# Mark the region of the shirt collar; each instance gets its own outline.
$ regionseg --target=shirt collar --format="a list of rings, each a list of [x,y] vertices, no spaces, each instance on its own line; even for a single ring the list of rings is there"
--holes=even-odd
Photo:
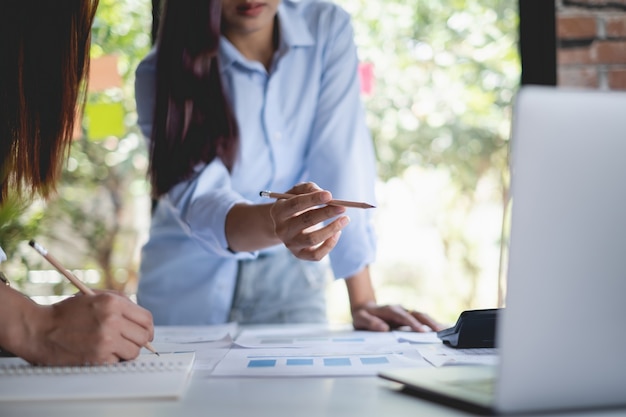
[[[313,45],[316,41],[308,28],[307,20],[299,13],[298,6],[298,1],[290,0],[284,0],[279,4],[277,13],[280,29],[279,54],[283,55],[288,50],[295,47],[304,47]],[[246,60],[233,45],[224,36],[220,36],[220,49],[219,54],[221,71],[223,71],[237,61]]]
[[[281,35],[281,40],[287,47],[310,46],[314,44],[314,39],[308,28],[307,22],[299,12],[297,2],[285,0],[278,6],[278,12]]]

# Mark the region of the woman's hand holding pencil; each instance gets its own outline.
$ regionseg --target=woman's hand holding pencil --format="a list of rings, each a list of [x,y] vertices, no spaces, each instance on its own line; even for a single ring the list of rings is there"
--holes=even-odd
[[[69,364],[94,364],[109,363],[132,359],[139,355],[140,349],[144,347],[158,355],[150,343],[154,334],[152,316],[150,312],[134,303],[126,296],[110,291],[93,291],[59,263],[45,248],[33,241],[28,243],[74,285],[84,296],[70,297],[49,307],[44,314],[35,313],[33,317],[33,325],[38,330],[32,333],[38,336],[37,343],[33,343],[33,350],[40,350],[33,353],[31,361],[35,362],[42,361],[48,364],[64,365]]]
[[[300,259],[315,261],[321,260],[334,248],[339,239],[342,229],[348,225],[350,220],[348,216],[343,215],[347,206],[354,207],[366,208],[365,203],[350,202],[343,200],[333,200],[330,192],[320,189],[316,184],[308,182],[296,185],[285,194],[266,192],[261,192],[261,196],[278,199],[270,208],[270,215],[274,224],[274,233],[293,254]],[[369,208],[374,207],[368,204]]]

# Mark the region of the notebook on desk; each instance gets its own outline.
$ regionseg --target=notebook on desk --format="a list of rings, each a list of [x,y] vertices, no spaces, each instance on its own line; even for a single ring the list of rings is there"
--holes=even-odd
[[[141,355],[136,359],[109,365],[87,366],[34,366],[19,358],[0,358],[0,403],[5,401],[70,400],[111,400],[134,399],[178,399],[183,395],[189,380],[195,358],[195,352],[179,352],[177,353],[163,353],[159,356],[149,354]]]
[[[549,87],[524,87],[518,95],[514,108],[511,155],[512,195],[511,230],[509,240],[506,307],[498,319],[496,343],[500,353],[500,363],[493,367],[465,367],[389,370],[379,376],[404,384],[405,389],[422,397],[476,412],[490,414],[626,406],[626,365],[624,321],[626,310],[626,93],[557,89]]]

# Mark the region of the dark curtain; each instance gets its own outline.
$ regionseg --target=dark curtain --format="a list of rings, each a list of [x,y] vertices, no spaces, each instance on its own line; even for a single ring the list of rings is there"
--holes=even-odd
[[[152,40],[152,44],[154,45],[157,35],[160,18],[161,4],[161,0],[152,0],[152,19],[153,17],[151,35]]]
[[[557,79],[556,34],[556,9],[554,0],[519,0],[519,45],[521,61],[521,84],[556,85]]]

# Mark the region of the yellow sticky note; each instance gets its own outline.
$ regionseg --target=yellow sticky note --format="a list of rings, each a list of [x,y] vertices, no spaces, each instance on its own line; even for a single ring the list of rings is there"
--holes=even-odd
[[[87,136],[91,139],[101,139],[110,136],[122,137],[126,132],[126,128],[124,124],[124,109],[122,103],[96,103],[94,104],[87,104],[85,111],[85,124],[87,132]]]

